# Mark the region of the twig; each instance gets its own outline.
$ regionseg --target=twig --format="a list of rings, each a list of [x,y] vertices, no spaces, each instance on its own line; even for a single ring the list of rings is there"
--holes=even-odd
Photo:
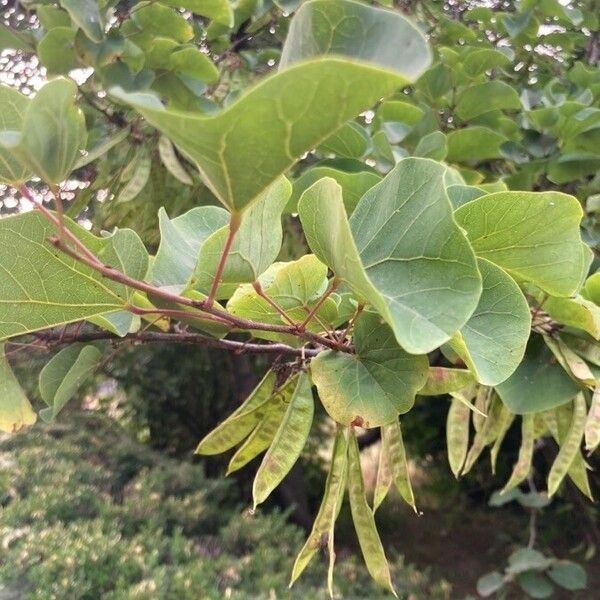
[[[289,316],[283,308],[281,307],[272,299],[265,293],[259,281],[257,280],[252,284],[254,289],[258,295],[262,298],[278,313],[291,325],[294,326],[298,325]]]
[[[340,285],[340,280],[334,277],[331,282],[327,290],[315,305],[304,320],[299,326],[299,330],[303,332],[307,325],[318,311],[325,301],[335,290]]]
[[[278,354],[313,357],[323,350],[316,348],[297,348],[281,343],[251,343],[234,340],[212,338],[200,333],[178,332],[169,333],[144,331],[128,334],[124,337],[120,337],[110,332],[101,330],[73,332],[62,336],[59,331],[50,331],[36,332],[36,337],[44,341],[46,346],[50,348],[79,342],[107,341],[118,344],[167,343],[183,343],[225,349],[239,353]]]
[[[240,225],[240,217],[232,212],[230,219],[229,228],[227,238],[221,254],[211,287],[206,303],[206,307],[212,307],[220,284],[222,279],[227,259],[233,244],[235,237]]]

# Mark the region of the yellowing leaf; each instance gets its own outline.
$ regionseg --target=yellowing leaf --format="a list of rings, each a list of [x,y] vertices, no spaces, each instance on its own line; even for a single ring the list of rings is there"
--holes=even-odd
[[[36,419],[36,415],[32,408],[19,383],[13,373],[5,354],[5,345],[0,343],[0,431],[12,433],[17,431],[25,426],[35,423]]]

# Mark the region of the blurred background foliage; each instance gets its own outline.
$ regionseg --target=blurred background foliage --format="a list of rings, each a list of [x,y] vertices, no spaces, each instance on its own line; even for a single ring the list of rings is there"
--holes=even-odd
[[[199,461],[191,455],[196,443],[237,405],[265,369],[267,360],[197,348],[148,346],[115,351],[74,405],[56,422],[0,442],[0,598],[64,599],[187,598],[323,598],[325,560],[312,567],[291,593],[286,590],[290,567],[321,496],[329,419],[320,413],[304,457],[275,496],[256,516],[247,512],[252,466],[225,482],[222,458]],[[596,0],[563,3],[553,0],[401,0],[380,2],[412,16],[428,35],[436,52],[433,65],[415,85],[362,116],[295,166],[295,198],[314,178],[327,174],[346,180],[346,193],[355,198],[405,155],[428,156],[451,164],[457,198],[467,185],[491,191],[504,189],[561,190],[576,195],[586,211],[585,236],[594,251],[600,242],[600,7]],[[103,140],[113,144],[100,160],[81,165],[65,194],[69,214],[96,232],[118,225],[137,230],[151,250],[158,240],[156,213],[163,204],[172,218],[196,205],[217,203],[183,156],[161,153],[158,134],[126,108],[109,100],[104,90],[113,85],[158,91],[170,106],[209,112],[232,101],[256,79],[275,68],[295,0],[236,0],[232,28],[185,10],[175,11],[191,30],[190,44],[219,67],[217,79],[161,62],[160,52],[148,56],[157,39],[172,39],[166,19],[157,19],[151,39],[135,36],[135,12],[158,3],[100,0],[96,3],[110,16],[108,37],[92,44],[71,22],[71,17],[55,2],[0,0],[0,79],[31,95],[50,74],[70,73],[78,82],[90,134],[89,156]],[[447,470],[445,437],[446,398],[420,398],[402,425],[421,517],[398,502],[388,501],[377,515],[391,557],[394,579],[403,598],[474,598],[478,578],[487,571],[502,570],[510,552],[532,540],[548,555],[575,560],[587,570],[587,590],[563,596],[591,598],[600,583],[598,508],[582,499],[570,482],[551,504],[533,508],[521,500],[490,508],[488,502],[509,476],[519,448],[519,432],[511,428],[493,478],[483,460],[458,483]],[[346,508],[340,517],[338,592],[346,598],[382,598],[354,554]],[[11,359],[33,398],[42,357],[22,351]],[[281,259],[295,259],[306,250],[290,205]],[[361,439],[367,475],[374,484],[378,437],[367,433]],[[557,451],[553,441],[543,440],[535,450],[535,471],[545,475]],[[24,208],[12,190],[0,185],[0,213],[8,214]],[[590,458],[594,496],[599,496],[598,459]],[[523,589],[510,589],[507,598],[523,596]]]

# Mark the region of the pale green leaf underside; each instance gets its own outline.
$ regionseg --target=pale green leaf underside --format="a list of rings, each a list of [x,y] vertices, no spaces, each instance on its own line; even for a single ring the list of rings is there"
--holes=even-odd
[[[327,0],[313,0],[302,4],[291,23],[280,61],[280,70],[302,60],[326,54],[339,55],[372,63],[403,74],[407,79],[414,80],[430,65],[431,55],[425,36],[421,32],[412,22],[397,12],[384,10],[353,1]]]
[[[328,350],[321,353],[311,361],[311,373],[322,403],[331,417],[342,425],[355,424],[366,428],[375,427],[389,423],[413,406],[415,395],[426,382],[428,370],[427,357],[407,354],[397,345],[392,330],[373,313],[364,313],[357,319],[354,335],[356,354],[350,354]]]
[[[199,252],[202,245],[213,233],[227,224],[229,220],[228,212],[219,207],[209,206],[195,208],[176,218],[170,219],[163,207],[159,211],[159,224],[161,239],[157,253],[152,265],[151,277],[153,282],[160,287],[166,287],[175,292],[179,292],[184,289],[196,267]]]
[[[15,155],[22,164],[48,183],[57,184],[66,179],[80,156],[80,150],[84,149],[87,136],[83,112],[75,105],[77,86],[71,79],[57,78],[49,82],[40,89],[29,103],[23,117],[21,132],[4,132],[0,139],[1,145]]]
[[[52,420],[75,394],[87,377],[91,376],[97,366],[102,354],[101,350],[93,345],[74,344],[62,350],[51,359],[44,367],[40,373],[39,380],[40,395],[49,407],[41,411],[41,415],[44,420]]]
[[[531,319],[528,303],[514,280],[501,269],[488,261],[480,258],[478,262],[483,281],[483,289],[477,308],[469,320],[451,341],[452,348],[461,356],[480,383],[491,386],[496,385],[507,379],[517,368],[523,357],[530,333]]]
[[[580,285],[587,267],[588,257],[580,237],[579,226],[583,214],[579,203],[574,197],[558,192],[498,192],[478,198],[458,208],[455,213],[456,220],[465,230],[473,248],[478,256],[486,259],[501,267],[517,280],[532,282],[545,291],[555,296],[569,296],[575,293]]]
[[[0,131],[21,131],[24,114],[30,101],[27,97],[11,87],[4,85],[0,85],[0,104],[3,108],[0,112]],[[31,172],[15,157],[13,152],[0,146],[0,183],[17,184],[22,183],[30,178]]]
[[[311,250],[359,295],[372,304],[393,329],[398,342],[406,351],[417,354],[428,352],[445,342],[468,320],[476,306],[481,289],[481,281],[474,256],[466,239],[452,217],[452,211],[444,189],[444,167],[428,159],[410,158],[402,161],[378,184],[369,190],[359,203],[348,224],[339,187],[331,178],[322,179],[306,191],[299,202],[299,212],[305,234]]]
[[[124,307],[128,293],[124,286],[104,280],[100,274],[57,250],[48,242],[48,238],[57,235],[54,226],[40,213],[33,212],[0,219],[0,270],[2,282],[0,289],[0,339],[2,339],[120,309]],[[97,239],[73,224],[72,226],[89,245],[108,243]]]
[[[198,167],[205,182],[222,202],[233,211],[241,211],[305,152],[318,145],[348,120],[408,81],[404,78],[369,65],[358,64],[335,58],[324,58],[301,64],[267,78],[215,117],[165,109],[154,95],[147,93],[127,93],[122,90],[112,90],[114,95],[135,107],[148,121],[171,139]]]
[[[402,16],[356,3],[332,0],[305,4],[293,20],[291,28],[298,31],[289,35],[283,51],[283,64],[311,58],[266,78],[231,105],[216,115],[206,115],[165,109],[156,96],[148,93],[127,93],[120,88],[112,91],[114,95],[135,107],[149,122],[172,140],[197,166],[206,183],[220,200],[234,212],[240,212],[304,153],[322,143],[347,121],[399,87],[413,81],[430,63],[430,55],[423,35]],[[319,19],[320,29],[311,29],[310,41],[304,30],[306,19]],[[348,58],[328,57],[315,58],[316,53],[350,54]],[[373,36],[381,26],[385,27],[386,37]],[[363,29],[363,24],[368,16],[370,26]]]
[[[219,288],[218,297],[229,297],[240,283],[254,282],[275,260],[281,248],[283,236],[281,216],[291,194],[291,183],[282,175],[265,190],[241,217],[242,221],[234,240],[226,261]],[[191,280],[191,286],[204,292],[210,289],[229,231],[229,224],[212,233],[201,246],[196,267]]]
[[[264,293],[293,319],[300,323],[306,318],[310,311],[327,287],[327,267],[314,256],[309,254],[302,257],[296,261],[285,263],[275,263],[258,279]],[[256,321],[279,324],[289,324],[275,308],[259,295],[252,285],[248,284],[239,287],[227,303],[227,309],[231,314]],[[311,331],[320,332],[323,328],[323,324],[331,324],[338,318],[337,306],[333,298],[327,298],[317,311],[317,318],[312,320],[307,327]],[[281,334],[255,331],[253,335],[267,339],[281,339]],[[293,336],[287,336],[286,341],[297,343]]]
[[[0,431],[9,432],[15,432],[27,425],[33,424],[36,420],[36,415],[32,408],[19,383],[14,375],[5,355],[5,345],[0,343]]]
[[[464,235],[453,219],[451,206],[445,191],[443,166],[429,159],[409,158],[401,161],[383,180],[364,195],[350,219],[350,225],[366,274],[386,302],[399,343],[409,352],[424,353],[444,343],[472,315],[481,292],[481,280],[473,253]]]

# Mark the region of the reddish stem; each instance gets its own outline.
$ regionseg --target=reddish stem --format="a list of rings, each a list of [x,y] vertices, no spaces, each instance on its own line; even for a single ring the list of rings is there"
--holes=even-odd
[[[214,303],[217,294],[218,288],[221,282],[227,259],[231,250],[235,237],[240,225],[240,216],[232,212],[230,219],[228,234],[226,241],[221,254],[211,287],[206,303],[206,307],[212,307]]]
[[[327,290],[315,305],[304,320],[298,327],[299,331],[304,331],[307,325],[315,315],[328,297],[336,290],[340,283],[340,280],[334,277],[331,282]]]

